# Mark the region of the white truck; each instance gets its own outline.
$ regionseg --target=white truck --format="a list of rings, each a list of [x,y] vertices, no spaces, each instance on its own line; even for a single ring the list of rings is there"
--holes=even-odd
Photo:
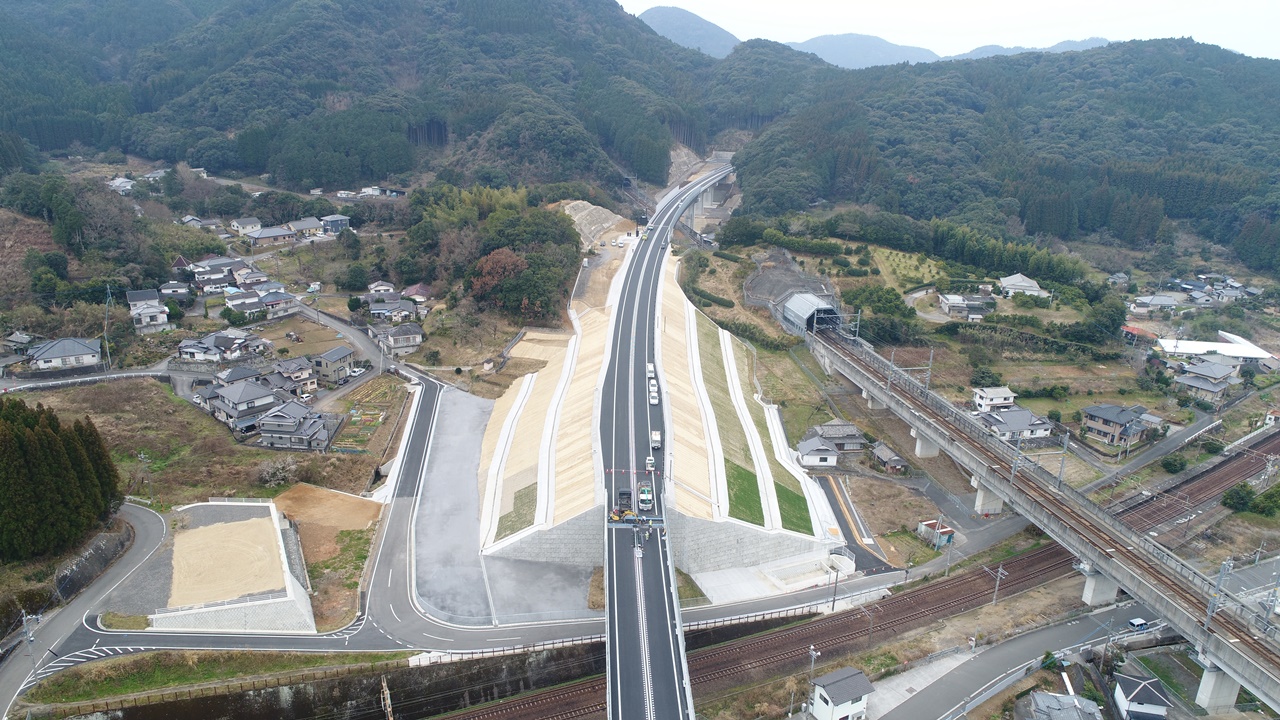
[[[647,363],[646,366],[647,379],[655,379],[656,375],[655,367],[653,363]]]
[[[650,447],[655,450],[660,449],[662,445],[661,436],[661,431],[656,430],[651,432],[650,439]]]

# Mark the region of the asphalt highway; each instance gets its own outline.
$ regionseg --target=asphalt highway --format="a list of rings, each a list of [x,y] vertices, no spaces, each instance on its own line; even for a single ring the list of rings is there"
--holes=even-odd
[[[619,490],[630,490],[634,499],[643,478],[653,481],[656,502],[652,510],[640,511],[630,527],[611,527],[606,536],[609,717],[620,720],[692,717],[692,704],[671,560],[662,521],[666,499],[663,470],[670,441],[664,424],[663,403],[651,404],[646,364],[655,363],[656,307],[662,261],[669,249],[670,233],[684,206],[730,171],[727,166],[685,186],[660,201],[645,240],[635,240],[614,319],[607,368],[601,399],[600,434],[608,494],[616,507]],[[645,458],[653,454],[649,441],[652,431],[662,431],[664,451],[657,451],[654,470],[648,471]],[[660,375],[657,379],[659,398],[665,395]]]

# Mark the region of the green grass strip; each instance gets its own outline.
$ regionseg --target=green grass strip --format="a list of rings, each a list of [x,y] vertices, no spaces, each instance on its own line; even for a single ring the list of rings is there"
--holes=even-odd
[[[763,527],[764,523],[764,514],[757,477],[754,473],[730,461],[725,460],[727,485],[729,496],[729,516]]]

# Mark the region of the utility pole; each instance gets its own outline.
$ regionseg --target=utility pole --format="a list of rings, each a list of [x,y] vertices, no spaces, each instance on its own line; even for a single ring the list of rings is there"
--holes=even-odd
[[[838,588],[840,569],[838,565],[834,565],[835,573],[834,580],[832,584],[833,589],[831,603],[831,611],[834,612]]]
[[[103,345],[105,350],[107,361],[107,369],[110,369],[111,365],[110,347],[108,331],[109,325],[109,314],[112,304],[112,296],[109,283],[105,289],[106,295],[104,311]]]
[[[391,698],[385,676],[381,677],[381,703],[386,715],[386,720],[394,720]]]
[[[809,656],[811,661],[811,665],[809,675],[809,680],[812,684],[815,661],[821,655],[820,651],[815,650],[815,646],[811,645],[809,649]]]
[[[1209,630],[1212,617],[1219,607],[1223,589],[1227,578],[1230,574],[1233,567],[1233,561],[1228,559],[1221,564],[1215,587],[1210,597],[1210,601],[1207,608],[1204,626],[1207,632]]]
[[[1002,579],[1008,575],[1007,571],[1003,571],[1003,562],[998,567],[998,569],[994,571],[989,568],[984,566],[983,569],[991,576],[995,578],[995,585],[992,604],[993,606],[997,603],[999,586]]]
[[[33,671],[38,663],[33,648],[35,628],[39,625],[42,616],[36,615],[29,615],[24,609],[22,613],[23,635],[23,639],[27,646],[27,652],[31,660]]]

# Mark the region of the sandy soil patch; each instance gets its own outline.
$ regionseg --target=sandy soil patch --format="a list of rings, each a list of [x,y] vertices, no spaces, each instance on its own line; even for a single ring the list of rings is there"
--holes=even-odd
[[[379,503],[307,484],[298,484],[275,498],[276,507],[297,523],[306,561],[311,562],[328,559],[338,554],[337,536],[341,530],[359,530],[367,528],[379,518],[383,506]]]
[[[278,533],[272,518],[257,518],[249,520],[212,525],[178,532],[174,536],[173,579],[169,603],[171,607],[234,599],[247,595],[284,589],[284,573],[280,554]]]
[[[671,405],[669,412],[673,424],[664,440],[670,446],[673,465],[669,472],[675,483],[676,508],[684,514],[705,519],[713,519],[712,499],[715,495],[711,486],[713,474],[708,455],[706,431],[703,422],[702,410],[695,395],[690,360],[690,337],[686,314],[687,301],[676,281],[677,269],[674,258],[668,256],[662,288],[662,318],[660,327],[664,385],[667,400]]]
[[[603,310],[593,309],[585,312],[579,319],[582,334],[579,340],[577,361],[562,405],[555,445],[554,522],[567,520],[594,506],[596,502],[596,481],[593,455],[594,405],[596,388],[608,339],[608,316]]]

